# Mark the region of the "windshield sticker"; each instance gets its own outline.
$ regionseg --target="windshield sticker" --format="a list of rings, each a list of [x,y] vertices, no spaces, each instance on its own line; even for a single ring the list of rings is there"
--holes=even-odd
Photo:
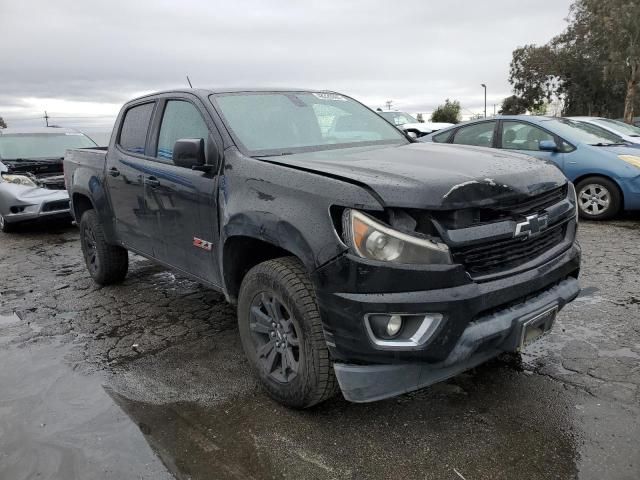
[[[65,135],[70,136],[81,136],[84,134],[77,132],[65,132]]]
[[[347,99],[341,95],[333,93],[319,92],[315,93],[312,93],[315,97],[322,100],[343,101],[347,101]]]

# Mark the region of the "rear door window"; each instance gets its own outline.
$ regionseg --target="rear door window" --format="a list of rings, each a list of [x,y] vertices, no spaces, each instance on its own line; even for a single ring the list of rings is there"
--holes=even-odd
[[[153,102],[131,107],[125,114],[120,134],[119,145],[125,150],[132,153],[141,154],[145,154],[145,149],[147,134],[149,127],[150,121],[154,106]]]
[[[447,132],[440,133],[432,137],[433,142],[440,143],[445,143],[449,138],[451,134],[451,131],[445,131]]]
[[[490,121],[470,125],[462,127],[456,131],[453,141],[454,144],[471,145],[476,146],[491,147],[493,144],[493,139],[496,121]]]
[[[209,132],[208,128],[203,118],[197,108],[190,102],[179,100],[169,100],[166,105],[159,134],[157,153],[158,158],[165,161],[172,161],[174,146],[177,140],[184,139],[207,139]]]

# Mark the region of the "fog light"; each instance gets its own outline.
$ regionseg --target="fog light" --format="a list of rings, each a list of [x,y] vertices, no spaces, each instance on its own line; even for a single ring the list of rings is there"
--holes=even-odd
[[[396,336],[399,332],[402,326],[402,317],[398,315],[392,315],[389,319],[386,328],[386,333],[391,337]]]

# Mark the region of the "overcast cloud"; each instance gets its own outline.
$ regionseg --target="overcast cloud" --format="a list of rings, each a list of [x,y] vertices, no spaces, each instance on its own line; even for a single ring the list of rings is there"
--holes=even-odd
[[[483,110],[482,82],[487,84],[489,111],[509,93],[508,70],[512,49],[528,43],[544,43],[563,29],[571,0],[451,0],[444,2],[419,0],[389,1],[367,0],[279,1],[142,1],[0,0],[0,24],[3,46],[0,61],[0,113],[12,126],[43,124],[38,118],[46,108],[57,124],[109,126],[122,103],[136,94],[162,89],[186,86],[185,74],[189,74],[195,86],[288,86],[342,91],[375,108],[390,98],[395,108],[412,112],[430,112],[447,97],[460,100],[466,114]],[[92,119],[64,118],[73,116],[96,117]]]

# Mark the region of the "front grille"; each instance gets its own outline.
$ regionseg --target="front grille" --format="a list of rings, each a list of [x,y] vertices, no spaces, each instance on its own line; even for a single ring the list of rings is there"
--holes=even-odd
[[[63,210],[67,210],[70,208],[69,201],[67,200],[63,200],[59,201],[49,202],[43,205],[42,211],[45,212],[50,212]]]
[[[456,262],[463,264],[471,276],[478,276],[497,273],[517,267],[534,259],[563,241],[566,231],[566,224],[561,224],[550,228],[536,236],[525,239],[515,238],[453,249],[453,257]]]
[[[530,198],[524,201],[512,204],[506,203],[494,208],[501,211],[507,211],[512,214],[534,214],[560,202],[567,197],[567,191],[568,187],[566,183],[564,186],[543,193]]]

